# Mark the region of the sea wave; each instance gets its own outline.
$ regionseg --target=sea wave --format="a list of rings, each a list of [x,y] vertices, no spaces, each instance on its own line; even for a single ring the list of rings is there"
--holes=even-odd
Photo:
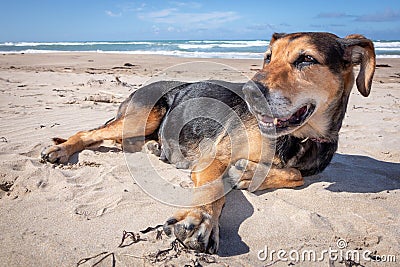
[[[218,45],[212,44],[178,44],[179,49],[187,50],[190,49],[211,49],[216,47]]]
[[[131,54],[142,54],[169,55],[183,57],[216,58],[262,58],[265,51],[268,45],[268,41],[264,40],[184,40],[176,41],[172,40],[164,41],[88,41],[54,42],[6,42],[0,43],[0,53],[43,53],[74,52],[114,53]],[[400,57],[400,41],[389,41],[379,40],[374,42],[376,53],[380,58],[396,58]]]
[[[91,51],[75,51],[53,50],[46,50],[26,49],[28,50],[14,51],[0,51],[0,54],[20,54],[27,53],[25,54],[40,53],[99,53],[108,54],[106,53],[115,54],[128,54],[159,55],[172,56],[194,58],[221,58],[244,59],[259,59],[263,57],[263,53],[237,52],[192,52],[176,50],[166,51],[159,50],[159,51],[138,50],[134,51],[105,51],[101,50]]]
[[[387,58],[394,58],[395,59],[400,58],[400,55],[378,55],[375,57],[384,59]]]
[[[109,42],[105,41],[99,42],[95,42],[89,41],[91,42],[8,42],[0,43],[0,46],[5,46],[26,47],[47,46],[84,46],[105,45],[152,45],[155,43],[153,42],[144,42],[140,41],[130,42]]]
[[[399,48],[391,47],[375,47],[375,50],[378,51],[399,51],[400,53],[400,46]]]
[[[400,42],[398,41],[388,41],[384,42],[380,41],[375,41],[374,44],[375,48],[395,48],[400,49]]]
[[[267,45],[269,41],[265,40],[229,40],[231,41],[223,40],[191,40],[186,42],[191,43],[195,43],[214,44],[244,44],[250,46],[263,46]]]

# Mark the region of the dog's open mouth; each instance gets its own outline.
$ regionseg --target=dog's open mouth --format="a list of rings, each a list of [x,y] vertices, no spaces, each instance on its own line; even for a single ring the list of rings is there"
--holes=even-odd
[[[272,131],[276,130],[276,134],[286,131],[291,130],[300,126],[311,116],[315,109],[315,105],[311,104],[307,104],[296,110],[292,115],[285,117],[275,118],[277,117],[272,117],[268,115],[264,115],[258,114],[257,117],[261,130],[268,134],[272,134]]]

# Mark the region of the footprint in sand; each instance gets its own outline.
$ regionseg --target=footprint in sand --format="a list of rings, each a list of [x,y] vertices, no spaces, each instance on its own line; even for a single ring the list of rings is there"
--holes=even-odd
[[[112,211],[119,206],[123,200],[122,196],[114,199],[100,199],[94,203],[84,204],[79,205],[74,209],[74,213],[83,217],[89,220],[103,215]]]

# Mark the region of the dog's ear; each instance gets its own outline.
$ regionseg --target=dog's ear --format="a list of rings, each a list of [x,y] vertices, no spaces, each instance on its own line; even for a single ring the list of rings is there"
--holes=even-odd
[[[359,91],[362,95],[366,97],[369,95],[371,88],[373,76],[375,71],[376,59],[374,47],[373,42],[361,35],[357,34],[347,35],[345,38],[339,40],[344,48],[344,59],[354,65],[360,65],[360,71],[356,79],[356,84]]]
[[[287,34],[283,33],[274,33],[272,36],[271,40],[270,41],[270,45],[276,41],[277,40],[281,38]]]

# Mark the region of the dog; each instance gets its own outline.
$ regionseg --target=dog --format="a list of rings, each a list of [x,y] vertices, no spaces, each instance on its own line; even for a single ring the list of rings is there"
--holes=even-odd
[[[304,177],[322,172],[331,160],[338,146],[338,135],[345,114],[349,96],[355,81],[359,92],[365,97],[369,96],[376,63],[373,42],[361,35],[355,34],[342,38],[330,33],[306,32],[289,34],[277,33],[273,34],[261,69],[247,83],[232,83],[221,81],[206,81],[191,83],[168,81],[157,82],[143,87],[135,92],[121,104],[116,117],[97,129],[79,132],[67,139],[53,138],[55,144],[44,149],[41,154],[42,159],[54,163],[67,162],[71,155],[104,140],[121,141],[125,147],[129,145],[128,140],[141,137],[156,138],[161,145],[161,157],[178,167],[190,167],[194,188],[204,188],[193,193],[193,207],[178,211],[164,224],[164,232],[168,235],[173,235],[187,247],[200,252],[216,253],[219,245],[219,218],[225,201],[224,192],[225,180],[239,189],[260,190],[275,188],[292,188],[304,185]],[[356,65],[360,65],[356,79],[353,69]],[[179,133],[175,135],[173,129],[179,129]]]

